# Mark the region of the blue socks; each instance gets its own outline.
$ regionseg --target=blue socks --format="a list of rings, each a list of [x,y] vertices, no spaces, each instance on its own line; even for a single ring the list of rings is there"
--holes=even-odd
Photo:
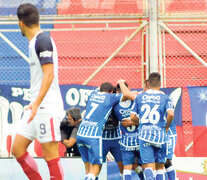
[[[123,180],[131,180],[131,170],[125,169],[123,171]]]
[[[145,180],[154,180],[153,170],[151,168],[147,168],[145,169],[144,170],[144,174],[143,172]]]
[[[170,166],[170,167],[166,169],[166,170],[169,180],[175,180],[176,178],[176,172],[174,168],[172,167],[174,166]]]
[[[165,170],[163,169],[159,170],[157,170],[156,173],[156,180],[165,180]]]

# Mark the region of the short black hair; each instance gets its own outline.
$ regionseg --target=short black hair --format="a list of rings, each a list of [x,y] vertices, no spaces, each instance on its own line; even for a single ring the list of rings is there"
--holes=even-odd
[[[70,113],[71,117],[75,120],[73,121],[77,121],[82,118],[81,115],[80,109],[75,107],[74,107],[67,109],[66,112],[67,117]]]
[[[33,25],[39,25],[39,11],[35,5],[28,3],[24,3],[26,4],[22,4],[18,7],[17,12],[17,16],[19,20],[23,22],[26,26],[31,27]]]
[[[106,92],[110,93],[113,92],[114,88],[114,87],[111,83],[107,82],[103,83],[102,83],[100,87],[100,92]]]
[[[158,72],[154,72],[150,74],[149,77],[149,86],[152,87],[159,87],[160,85],[161,80],[161,76]]]
[[[120,85],[118,84],[117,83],[117,87],[116,87],[118,92],[121,93]],[[125,81],[124,84],[127,86],[125,87],[129,87],[127,83]]]

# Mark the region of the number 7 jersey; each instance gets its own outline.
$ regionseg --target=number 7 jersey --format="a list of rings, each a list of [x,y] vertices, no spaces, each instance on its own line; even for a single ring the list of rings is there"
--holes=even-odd
[[[113,94],[95,91],[89,96],[89,99],[86,106],[86,113],[81,123],[79,128],[78,133],[79,136],[90,137],[102,137],[102,133],[103,127],[111,112],[112,108],[114,105],[119,103],[122,97],[122,95],[118,94]]]
[[[165,115],[168,110],[174,110],[172,101],[169,96],[160,91],[150,89],[138,95],[137,96],[132,107],[131,112],[132,113],[138,114],[139,118],[139,139],[141,139],[148,142],[158,144],[163,144],[166,142],[167,138],[165,128],[166,124],[166,120]]]

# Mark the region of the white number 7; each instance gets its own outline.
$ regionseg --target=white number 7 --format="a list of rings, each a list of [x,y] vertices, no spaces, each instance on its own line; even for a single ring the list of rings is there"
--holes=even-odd
[[[89,119],[91,115],[92,115],[95,110],[99,105],[95,103],[91,103],[92,108],[88,114],[87,114],[86,118]]]

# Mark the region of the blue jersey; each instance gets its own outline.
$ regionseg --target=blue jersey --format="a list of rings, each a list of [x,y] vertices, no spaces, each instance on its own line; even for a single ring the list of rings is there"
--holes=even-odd
[[[122,138],[120,143],[121,147],[121,150],[131,151],[138,150],[139,141],[138,136],[138,126],[133,126],[127,127],[127,128],[121,125],[120,126],[122,134]],[[122,119],[129,119],[130,117],[130,111],[133,104],[133,101],[129,100],[125,100],[127,101],[123,101],[116,105],[113,109],[115,115],[121,123]]]
[[[102,135],[102,139],[109,140],[120,139],[121,137],[121,133],[120,126],[118,120],[113,114],[112,112],[105,124],[103,130]]]
[[[162,144],[166,143],[167,139],[166,130],[165,132],[166,120],[165,115],[168,110],[173,110],[173,105],[172,101],[169,96],[165,94],[160,91],[150,89],[138,95],[135,99],[131,112],[132,113],[138,114],[140,120],[139,121],[139,138],[142,140],[153,143],[158,144]]]
[[[77,135],[87,137],[102,137],[102,131],[103,127],[111,112],[113,106],[119,102],[122,96],[119,94],[112,94],[103,92],[93,91],[89,98],[89,99],[86,106],[86,113],[80,125]]]

